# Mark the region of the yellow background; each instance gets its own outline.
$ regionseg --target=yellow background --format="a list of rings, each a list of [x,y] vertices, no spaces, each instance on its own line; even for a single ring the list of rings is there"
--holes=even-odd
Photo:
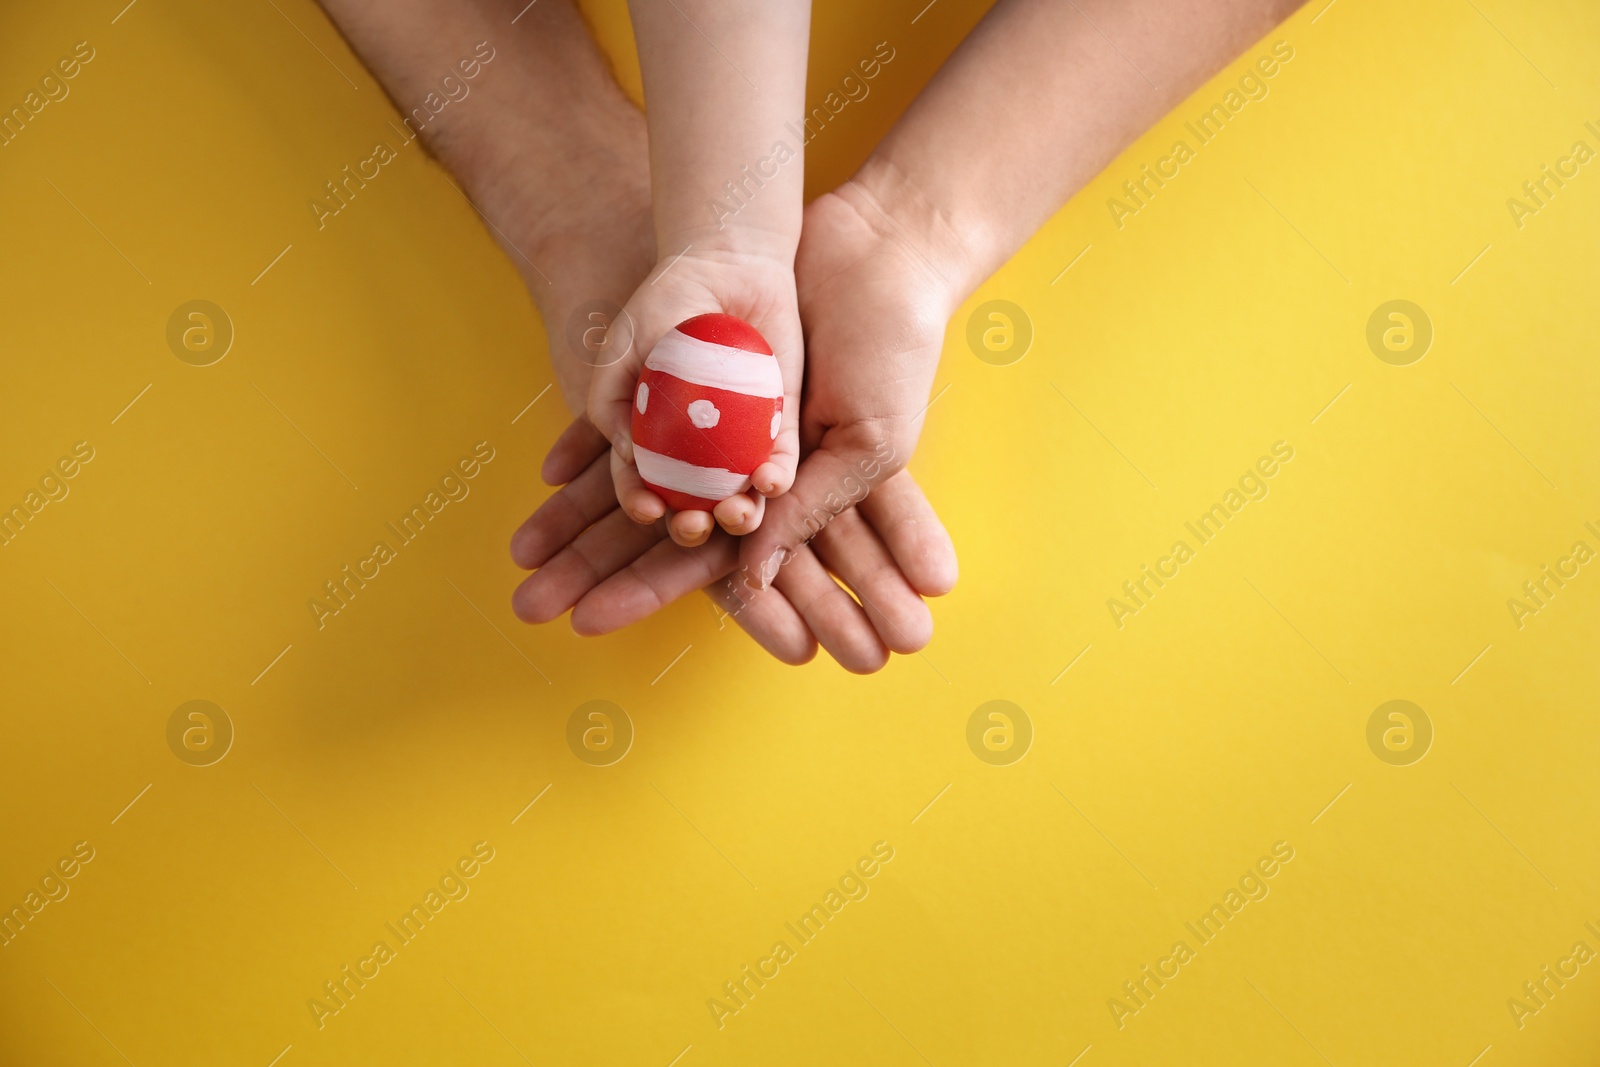
[[[1224,1064],[1581,1064],[1600,1058],[1600,962],[1591,963],[1520,1030],[1505,1003],[1600,924],[1598,570],[1592,563],[1520,630],[1505,602],[1600,523],[1599,161],[1518,229],[1504,201],[1600,122],[1600,10],[1587,3],[1314,1],[1149,133],[1051,221],[953,320],[916,472],[957,541],[963,579],[935,609],[935,643],[871,678],[775,664],[698,596],[605,640],[515,622],[507,536],[545,494],[536,467],[563,421],[553,392],[511,423],[550,380],[542,330],[515,274],[437,166],[411,147],[321,233],[305,203],[385,132],[392,107],[309,2],[217,4],[112,0],[9,12],[0,35],[0,98],[8,107],[80,39],[98,55],[0,158],[4,299],[0,323],[0,501],[10,507],[79,439],[97,456],[0,556],[4,678],[1,904],[9,910],[81,839],[97,856],[0,956],[0,1060],[8,1064],[543,1063]],[[981,4],[818,5],[809,96],[818,98],[881,39],[898,57],[811,147],[813,194],[846,176],[982,12]],[[1280,38],[1296,58],[1148,207],[1117,230],[1105,201]],[[497,450],[471,489],[319,633],[305,604],[481,439]],[[480,839],[496,850],[471,887],[319,1031],[306,1004]],[[1119,1030],[1107,1004],[1280,839],[1296,850],[1271,887]],[[1295,458],[1121,630],[1105,605],[1279,439]],[[880,839],[896,858],[720,1031],[706,1005]],[[237,336],[221,363],[195,369],[167,350],[167,316],[196,297],[225,307]],[[626,708],[637,738],[614,767],[586,766],[565,745],[567,716],[593,698]],[[1019,304],[1036,331],[1030,352],[1008,367],[980,362],[964,341],[970,309],[991,298]],[[221,763],[192,768],[167,750],[167,717],[191,698],[223,706],[237,734]],[[1368,315],[1396,297],[1425,308],[1436,336],[1419,363],[1390,367],[1366,347]],[[1436,735],[1420,763],[1387,766],[1366,745],[1368,715],[1396,697],[1423,707]],[[991,767],[967,748],[967,718],[993,698],[1024,708],[1036,736],[1021,762]],[[620,2],[591,10],[625,82],[637,83]]]

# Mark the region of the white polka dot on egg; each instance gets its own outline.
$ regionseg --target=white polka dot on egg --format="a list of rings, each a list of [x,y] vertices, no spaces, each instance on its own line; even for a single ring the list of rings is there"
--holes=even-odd
[[[705,399],[698,399],[691,402],[687,407],[687,413],[692,424],[699,429],[709,429],[715,427],[720,422],[721,413],[711,400]]]

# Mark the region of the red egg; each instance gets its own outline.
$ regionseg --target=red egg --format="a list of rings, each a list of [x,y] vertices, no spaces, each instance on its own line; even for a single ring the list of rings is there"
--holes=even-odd
[[[675,510],[710,510],[717,502],[749,488],[751,473],[771,455],[782,417],[783,385],[780,368],[766,341],[754,327],[734,316],[711,312],[686,320],[664,335],[647,357],[635,391],[632,427],[635,463],[644,482]]]

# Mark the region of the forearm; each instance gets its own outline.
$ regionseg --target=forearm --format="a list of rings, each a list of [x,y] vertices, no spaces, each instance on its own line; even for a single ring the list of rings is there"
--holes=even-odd
[[[925,253],[948,265],[952,305],[963,300],[1116,155],[1201,84],[1304,1],[1289,0],[1000,0],[941,70],[879,146],[857,177],[858,185],[907,232],[931,245]]]
[[[674,255],[687,246],[773,252],[791,257],[802,225],[803,151],[784,127],[803,115],[810,0],[630,0],[644,83],[657,244],[663,257]]]
[[[649,230],[649,183],[644,117],[621,91],[571,0],[338,0],[323,0],[324,7],[394,102],[404,123],[451,173],[523,279],[545,325],[552,368],[567,407],[577,413],[585,408],[596,354],[586,339],[576,346],[567,328],[577,313],[592,321],[594,300],[620,303],[647,274],[656,257]]]
[[[538,243],[563,222],[558,213],[590,174],[644,172],[638,161],[644,145],[643,119],[613,80],[605,60],[570,0],[543,0],[531,6],[511,0],[322,0],[322,5],[394,101],[403,121],[466,187],[475,202],[494,204],[501,210],[491,222],[496,229],[517,234],[517,240]]]

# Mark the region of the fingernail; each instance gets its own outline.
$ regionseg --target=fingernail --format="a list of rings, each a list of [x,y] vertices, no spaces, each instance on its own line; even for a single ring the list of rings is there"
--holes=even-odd
[[[759,587],[763,589],[767,588],[776,576],[781,566],[780,559],[783,553],[783,549],[777,549],[761,566],[758,573]]]

